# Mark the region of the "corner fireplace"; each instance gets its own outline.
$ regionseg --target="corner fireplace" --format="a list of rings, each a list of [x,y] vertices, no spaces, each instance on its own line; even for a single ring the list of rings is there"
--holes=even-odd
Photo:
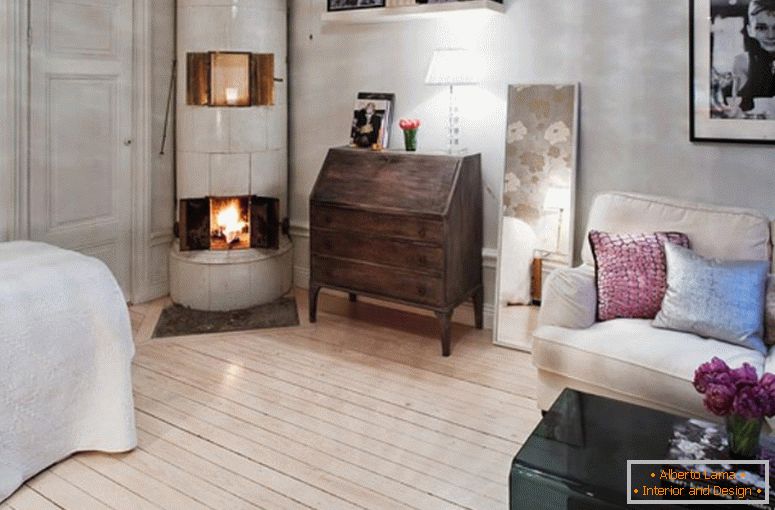
[[[170,251],[170,294],[174,303],[199,310],[222,311],[246,308],[270,302],[286,294],[292,286],[293,264],[292,243],[285,233],[288,212],[287,119],[287,0],[241,0],[237,2],[179,2],[177,10],[177,57],[180,67],[176,95],[177,240]]]
[[[279,215],[279,200],[275,198],[254,196],[233,196],[231,197],[207,197],[180,200],[179,223],[180,251],[211,250],[217,251],[256,248],[279,249],[280,222]]]

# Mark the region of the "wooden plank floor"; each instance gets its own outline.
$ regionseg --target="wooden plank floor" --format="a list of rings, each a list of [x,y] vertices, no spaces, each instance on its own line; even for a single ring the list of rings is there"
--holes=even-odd
[[[139,445],[134,452],[118,455],[83,452],[37,475],[0,507],[4,509],[270,509],[507,509],[507,478],[511,459],[540,418],[535,402],[535,373],[526,354],[492,346],[489,332],[456,325],[453,329],[453,356],[442,359],[434,318],[327,295],[322,296],[318,323],[307,324],[305,292],[297,291],[302,323],[300,327],[160,340],[149,339],[165,300],[131,308],[137,351],[133,370]]]

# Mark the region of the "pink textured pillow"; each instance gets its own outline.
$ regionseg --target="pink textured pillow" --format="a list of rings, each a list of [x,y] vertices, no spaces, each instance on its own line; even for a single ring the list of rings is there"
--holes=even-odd
[[[589,234],[590,244],[595,261],[596,279],[598,300],[597,317],[599,321],[621,318],[634,318],[653,319],[660,310],[666,287],[667,275],[664,243],[669,242],[689,248],[689,240],[685,234],[673,232],[661,232],[650,234],[611,234],[592,230]]]

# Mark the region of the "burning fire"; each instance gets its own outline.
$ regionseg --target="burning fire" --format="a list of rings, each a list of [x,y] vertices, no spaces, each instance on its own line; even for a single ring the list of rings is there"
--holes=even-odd
[[[225,239],[228,244],[239,240],[240,236],[247,227],[247,223],[241,219],[240,209],[238,200],[232,200],[219,211],[216,216],[216,224],[219,232]]]

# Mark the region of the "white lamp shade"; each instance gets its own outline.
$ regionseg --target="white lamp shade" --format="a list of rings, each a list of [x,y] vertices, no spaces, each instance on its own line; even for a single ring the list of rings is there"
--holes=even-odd
[[[438,49],[434,51],[425,80],[426,85],[467,85],[479,83],[479,64],[471,51],[464,49]]]
[[[543,206],[545,210],[570,210],[571,200],[570,188],[552,186],[548,188],[544,199]]]

